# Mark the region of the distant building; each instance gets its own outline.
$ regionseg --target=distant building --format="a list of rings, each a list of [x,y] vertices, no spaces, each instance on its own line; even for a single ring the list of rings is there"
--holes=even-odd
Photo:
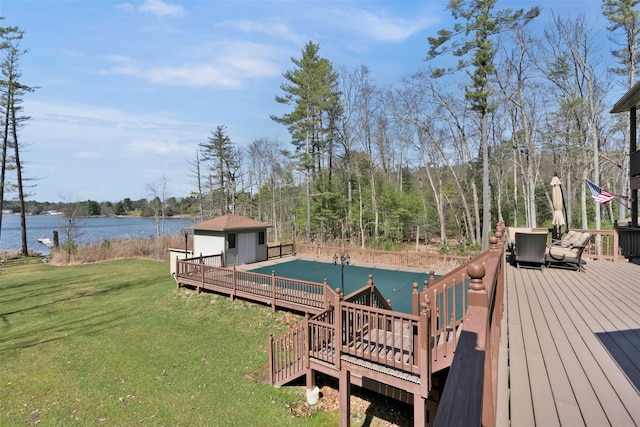
[[[193,231],[193,244],[188,240],[186,256],[214,255],[223,254],[224,265],[228,267],[268,260],[267,241],[267,230],[272,225],[241,216],[231,214],[221,216],[195,224],[190,227]],[[185,247],[170,248],[171,262],[171,274],[175,269],[175,258],[185,259]]]

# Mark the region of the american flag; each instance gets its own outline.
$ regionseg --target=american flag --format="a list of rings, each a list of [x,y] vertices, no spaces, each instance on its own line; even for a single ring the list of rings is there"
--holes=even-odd
[[[587,180],[587,182],[590,191],[593,198],[597,203],[604,204],[609,202],[617,196],[604,190],[599,187],[591,181]]]

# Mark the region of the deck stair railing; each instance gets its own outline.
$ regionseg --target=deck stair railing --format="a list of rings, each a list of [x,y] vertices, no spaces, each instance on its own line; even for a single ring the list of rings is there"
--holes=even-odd
[[[463,320],[468,308],[468,301],[467,297],[470,281],[467,269],[471,262],[486,262],[489,252],[485,251],[459,267],[436,279],[432,273],[430,279],[425,283],[422,292],[417,291],[418,285],[414,283],[414,291],[412,297],[413,314],[417,314],[417,309],[420,301],[428,301],[432,315],[432,321],[430,325],[430,335],[432,350],[432,369],[434,373],[450,366],[454,355],[463,324]]]
[[[504,224],[499,223],[494,236],[489,237],[490,248],[469,262],[466,271],[469,278],[468,305],[464,314],[461,331],[457,340],[456,349],[434,422],[434,426],[463,425],[496,425],[497,382],[498,362],[504,299],[504,271],[505,265]]]
[[[312,359],[332,365],[339,372],[342,355],[349,355],[385,367],[419,376],[425,385],[430,386],[430,348],[427,337],[429,326],[428,304],[423,302],[423,312],[419,316],[392,311],[389,306],[371,280],[365,287],[349,295],[348,300],[337,289],[335,301],[328,309],[312,317],[308,317],[277,338],[269,337],[270,382],[274,385],[281,385],[291,381],[307,373]]]
[[[385,299],[373,282],[373,276],[369,274],[367,285],[355,291],[344,298],[346,302],[384,309],[391,310],[391,304],[389,300]]]

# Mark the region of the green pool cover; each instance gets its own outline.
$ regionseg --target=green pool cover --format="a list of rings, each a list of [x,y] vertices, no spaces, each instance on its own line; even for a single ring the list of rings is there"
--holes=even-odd
[[[373,280],[375,285],[386,299],[390,299],[393,310],[405,313],[411,314],[411,304],[412,284],[416,281],[419,285],[419,290],[422,290],[424,281],[430,277],[426,272],[419,273],[370,267],[362,267],[355,265],[344,266],[344,295],[348,295],[366,285],[369,274],[373,274]],[[342,265],[318,261],[294,260],[275,265],[250,270],[254,273],[271,274],[273,270],[277,276],[320,283],[326,278],[329,286],[334,289],[343,287],[341,283]]]

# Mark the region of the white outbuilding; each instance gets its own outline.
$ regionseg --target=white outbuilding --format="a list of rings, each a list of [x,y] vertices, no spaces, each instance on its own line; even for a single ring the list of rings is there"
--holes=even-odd
[[[224,253],[224,266],[242,265],[268,260],[267,241],[267,229],[272,225],[234,214],[228,214],[195,224],[190,227],[194,230],[193,243],[193,251],[196,256],[203,255],[214,255]]]

